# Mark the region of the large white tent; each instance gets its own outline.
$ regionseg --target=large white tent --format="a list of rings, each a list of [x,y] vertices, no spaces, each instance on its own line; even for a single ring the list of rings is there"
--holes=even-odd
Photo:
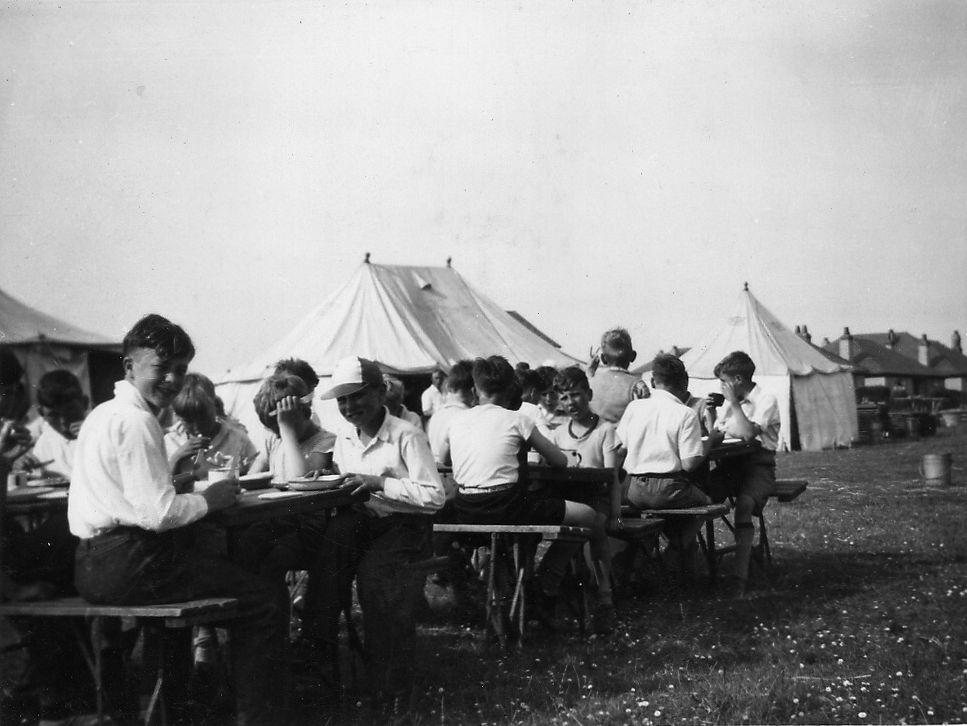
[[[28,387],[32,401],[34,388],[43,374],[56,369],[66,369],[78,377],[85,392],[97,402],[113,394],[113,382],[121,376],[120,342],[82,329],[38,310],[0,290],[0,344],[9,347],[25,370]]]
[[[295,357],[308,361],[322,379],[321,390],[339,358],[355,354],[378,362],[385,371],[401,374],[425,374],[437,367],[448,368],[457,360],[497,354],[505,357],[513,364],[523,360],[533,365],[571,366],[579,361],[560,350],[470,285],[451,267],[377,265],[366,261],[349,280],[309,311],[289,332],[250,361],[228,370],[217,386],[228,413],[240,419],[256,437],[262,431],[251,404],[258,387],[280,359]],[[332,407],[314,403],[324,425],[335,423]]]
[[[850,366],[830,360],[814,347],[786,327],[755,298],[746,285],[732,314],[681,358],[690,376],[690,390],[697,395],[719,390],[713,371],[716,364],[732,351],[742,350],[749,354],[756,365],[755,382],[778,398],[781,420],[780,449],[819,450],[850,445],[858,433],[854,386]]]

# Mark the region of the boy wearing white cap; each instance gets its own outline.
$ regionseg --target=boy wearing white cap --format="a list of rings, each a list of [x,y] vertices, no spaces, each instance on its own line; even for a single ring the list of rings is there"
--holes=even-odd
[[[401,696],[412,680],[415,633],[415,608],[422,589],[423,576],[410,572],[406,565],[429,555],[432,530],[430,515],[444,505],[445,494],[426,435],[418,428],[389,414],[384,405],[385,391],[382,374],[374,362],[353,356],[339,361],[322,399],[335,399],[347,424],[337,435],[332,457],[340,472],[347,475],[346,483],[372,495],[364,504],[337,513],[328,524],[317,557],[318,582],[327,584],[307,595],[307,607],[319,614],[326,648],[336,648],[339,614],[355,576],[364,625],[365,653],[378,698]]]

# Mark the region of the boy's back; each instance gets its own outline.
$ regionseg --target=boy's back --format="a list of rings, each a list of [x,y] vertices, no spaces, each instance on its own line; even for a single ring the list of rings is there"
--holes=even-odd
[[[647,387],[641,378],[630,373],[627,369],[612,366],[605,368],[598,368],[589,380],[593,396],[591,403],[591,409],[606,421],[617,423],[621,418],[626,408],[631,401],[646,398],[647,394]]]
[[[657,388],[650,398],[632,401],[628,406],[617,427],[617,436],[627,450],[624,468],[631,474],[678,472],[682,470],[682,459],[703,455],[700,425],[696,414],[671,393]]]

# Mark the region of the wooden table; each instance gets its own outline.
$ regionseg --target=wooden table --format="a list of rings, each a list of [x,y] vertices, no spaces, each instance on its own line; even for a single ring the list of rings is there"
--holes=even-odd
[[[271,489],[248,491],[242,493],[235,504],[227,508],[211,513],[205,519],[231,529],[237,529],[257,522],[275,518],[324,510],[366,501],[369,497],[368,491],[354,496],[350,487],[323,491],[292,492],[291,496],[272,499],[259,499],[260,495],[278,490]]]

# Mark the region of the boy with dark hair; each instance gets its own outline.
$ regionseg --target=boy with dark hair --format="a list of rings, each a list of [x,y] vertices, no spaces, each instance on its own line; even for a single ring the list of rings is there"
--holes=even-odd
[[[629,366],[636,359],[637,354],[632,345],[630,334],[623,328],[614,328],[607,331],[602,335],[600,348],[588,369],[589,383],[594,394],[592,409],[606,421],[617,423],[631,401],[649,397],[648,387],[640,377],[635,376],[628,371]]]
[[[620,443],[616,438],[614,424],[603,420],[589,408],[593,396],[586,375],[580,368],[573,366],[561,370],[554,379],[554,387],[560,402],[571,419],[551,432],[551,441],[569,456],[569,466],[597,468],[616,468],[620,466]],[[598,604],[594,614],[594,624],[596,632],[605,633],[613,631],[615,618],[611,581],[611,552],[606,530],[603,526],[592,531],[589,546],[598,588]],[[613,527],[617,526],[620,516],[622,489],[617,486],[601,486],[596,490],[589,490],[585,487],[567,486],[562,488],[554,487],[565,498],[589,504]]]
[[[697,415],[681,401],[687,382],[687,374],[681,361],[675,355],[661,354],[654,359],[652,371],[652,386],[654,390],[650,398],[630,402],[617,427],[617,436],[627,452],[624,467],[629,473],[628,502],[641,509],[663,509],[686,508],[710,503],[708,496],[694,484],[688,474],[698,468],[706,458],[711,447],[722,438],[721,434],[713,434],[703,443]],[[670,558],[679,561],[686,576],[693,570],[696,551],[696,537],[702,522],[696,517],[687,519],[684,525],[675,517],[666,524]]]
[[[450,429],[449,446],[453,464],[453,476],[459,487],[453,505],[461,522],[485,524],[562,524],[603,529],[604,517],[585,504],[526,491],[520,470],[526,449],[532,446],[553,467],[567,466],[567,457],[538,430],[533,420],[520,412],[507,409],[506,405],[516,385],[516,377],[508,362],[498,355],[485,359],[477,358],[473,365],[474,389],[480,404],[455,418]],[[560,585],[568,562],[581,545],[568,542],[555,541],[550,545],[539,566],[535,602],[536,615],[552,630],[557,627],[554,611]]]
[[[437,411],[443,405],[444,395],[443,389],[446,378],[446,374],[442,369],[438,368],[431,373],[431,385],[421,393],[421,403],[422,415],[424,422],[428,421]]]
[[[78,436],[68,513],[71,531],[80,538],[76,554],[75,583],[81,596],[95,604],[140,605],[215,597],[233,597],[239,601],[237,616],[226,623],[232,635],[232,671],[234,678],[239,724],[282,722],[281,680],[287,621],[287,596],[283,587],[260,579],[222,560],[212,560],[180,548],[175,531],[235,502],[238,482],[230,479],[215,482],[202,492],[178,494],[172,484],[158,416],[177,396],[195,351],[186,331],[159,315],[148,315],[136,323],[123,340],[124,379],[116,383],[114,398],[96,407],[85,421]],[[172,697],[169,708],[184,707],[177,690],[185,688],[190,667],[189,631],[168,630],[163,637],[169,642],[163,651],[171,657],[166,684]]]
[[[472,362],[468,360],[459,360],[451,367],[447,376],[445,386],[446,392],[443,404],[427,424],[427,432],[431,449],[438,464],[449,465],[450,461],[446,444],[453,419],[474,405],[475,399],[473,392]]]
[[[32,452],[32,457],[39,462],[49,462],[42,466],[42,475],[69,478],[73,464],[73,454],[76,438],[88,410],[89,399],[83,392],[79,379],[67,370],[55,370],[44,374],[39,381],[36,393],[37,409],[47,425],[42,428]]]
[[[739,599],[745,597],[750,559],[755,533],[752,515],[761,512],[775,485],[775,452],[778,446],[780,419],[777,399],[754,382],[755,365],[749,355],[742,351],[734,351],[716,365],[713,372],[720,381],[725,404],[714,428],[728,436],[758,443],[758,448],[749,455],[719,461],[712,473],[712,497],[720,500],[731,494],[735,499],[735,544],[736,548],[735,571],[731,584],[732,595]]]

